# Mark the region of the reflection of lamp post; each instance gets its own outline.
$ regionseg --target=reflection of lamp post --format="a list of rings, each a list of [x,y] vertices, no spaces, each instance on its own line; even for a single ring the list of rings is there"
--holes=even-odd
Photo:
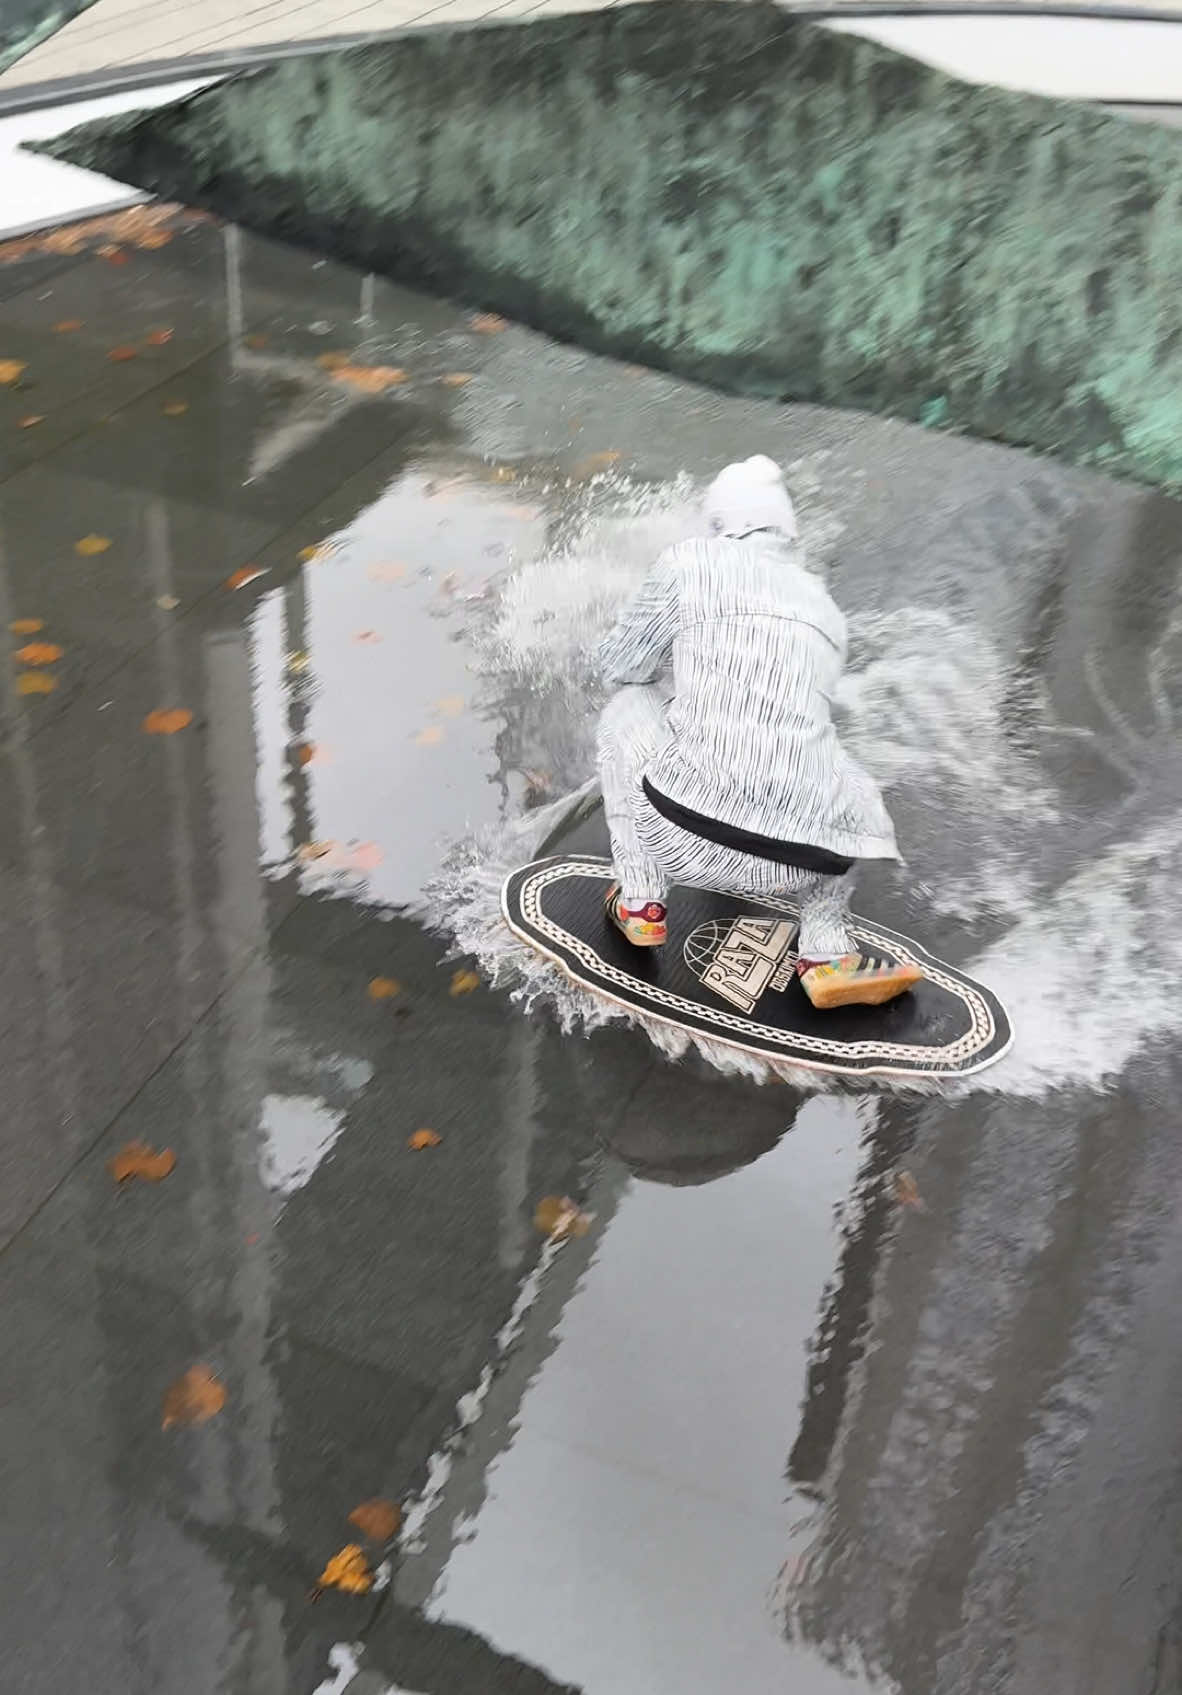
[[[194,855],[187,815],[190,740],[182,735],[162,738],[161,747],[169,805],[173,885],[179,919],[176,984],[179,1013],[187,1026],[195,1022],[202,1009],[196,995],[196,964],[201,938],[201,927],[195,907],[194,880]],[[145,533],[144,558],[149,594],[155,609],[154,655],[156,659],[158,703],[164,707],[184,707],[186,690],[181,672],[177,622],[167,607],[176,603],[166,504],[158,497],[150,500],[144,517]]]
[[[360,295],[358,323],[367,327],[371,326],[374,321],[375,285],[375,275],[371,272],[365,274],[362,278]]]
[[[267,910],[260,870],[260,826],[256,788],[250,650],[245,627],[209,634],[204,644],[209,789],[216,832],[217,896],[213,912],[221,968],[230,981],[205,1054],[215,1053],[220,1085],[218,1110],[209,1123],[212,1162],[206,1191],[219,1215],[215,1228],[226,1249],[222,1322],[237,1403],[234,1418],[218,1429],[227,1443],[225,1488],[236,1514],[253,1532],[274,1535],[279,1527],[279,1491],[274,1472],[278,1396],[270,1363],[274,1270],[271,1256],[248,1245],[273,1221],[277,1203],[264,1184],[265,1146],[263,1112],[268,1086],[272,1041],[269,1018],[272,972],[267,953]],[[282,1687],[285,1652],[281,1604],[258,1586],[237,1601],[248,1621],[237,1638],[252,1687]]]
[[[79,1102],[77,1078],[74,1065],[69,999],[50,851],[50,839],[40,821],[36,778],[25,708],[17,698],[12,681],[0,678],[7,749],[15,781],[16,810],[27,869],[26,878],[38,967],[44,988],[45,1030],[52,1058],[47,1084],[55,1100],[56,1129],[60,1131],[74,1122]],[[8,629],[15,615],[9,588],[6,550],[0,537],[0,628]]]
[[[267,1018],[271,976],[266,954],[266,910],[259,869],[259,830],[249,644],[245,628],[214,632],[203,642],[205,738],[167,737],[162,746],[170,815],[170,848],[181,943],[176,953],[179,1008],[188,1034],[178,1065],[195,1120],[202,1119],[206,1134],[191,1140],[188,1157],[198,1166],[188,1190],[193,1240],[218,1245],[222,1275],[199,1283],[192,1297],[194,1338],[223,1358],[236,1401],[235,1417],[212,1428],[199,1478],[205,1518],[214,1525],[235,1518],[261,1534],[275,1533],[279,1494],[272,1471],[277,1396],[267,1359],[271,1328],[272,1274],[268,1255],[251,1252],[247,1240],[269,1221],[274,1205],[263,1181],[262,1113],[269,1061]],[[153,601],[161,606],[156,643],[159,700],[178,705],[187,697],[177,625],[163,608],[174,598],[168,512],[163,502],[153,499],[146,514],[145,564]],[[279,1688],[285,1663],[281,1609],[271,1596],[258,1589],[238,1599],[235,1629],[227,1617],[225,1652],[247,1655],[253,1684]],[[211,923],[219,977],[226,986],[215,1025],[200,1025],[197,960],[207,944]],[[209,911],[201,911],[199,867],[211,858],[217,869],[216,891]]]
[[[248,481],[263,478],[278,468],[294,454],[311,445],[350,411],[371,401],[371,396],[334,381],[331,373],[308,359],[249,347],[245,337],[246,315],[242,271],[242,240],[239,228],[227,225],[223,234],[227,327],[230,367],[235,375],[277,381],[302,391],[280,422],[253,442],[248,467]],[[373,277],[361,281],[362,323],[373,306]]]
[[[289,848],[293,865],[298,850],[314,839],[314,822],[311,798],[311,784],[304,755],[311,709],[308,673],[306,669],[294,670],[291,662],[294,655],[300,655],[306,664],[308,625],[307,567],[302,564],[282,589],[284,672],[287,713],[286,767],[283,780],[291,798],[288,814],[290,831]]]

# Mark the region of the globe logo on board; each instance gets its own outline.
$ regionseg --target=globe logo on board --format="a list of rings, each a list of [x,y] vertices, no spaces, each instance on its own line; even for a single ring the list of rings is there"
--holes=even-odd
[[[726,942],[732,927],[732,920],[713,920],[697,927],[684,942],[683,955],[687,964],[698,978],[702,979],[718,951]]]
[[[683,945],[684,961],[703,986],[746,1013],[752,1014],[767,989],[781,990],[789,986],[795,961],[792,946],[796,925],[788,919],[743,917],[732,920],[711,920],[694,928]]]

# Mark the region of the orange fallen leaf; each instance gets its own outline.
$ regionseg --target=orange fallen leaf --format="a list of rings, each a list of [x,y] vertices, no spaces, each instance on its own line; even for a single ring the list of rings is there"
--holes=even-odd
[[[367,645],[375,645],[381,643],[383,639],[382,635],[377,631],[372,629],[367,629],[356,633],[354,639],[357,643]]]
[[[401,986],[398,981],[389,977],[379,976],[372,979],[368,986],[368,993],[371,999],[379,1001],[396,997],[401,991]]]
[[[229,590],[236,590],[255,580],[264,574],[264,569],[254,565],[246,565],[234,571],[225,581],[224,586]]]
[[[421,1128],[413,1133],[408,1139],[408,1147],[415,1151],[420,1151],[434,1148],[442,1144],[442,1138],[435,1130],[428,1128]]]
[[[164,346],[173,339],[174,331],[170,328],[161,328],[149,332],[144,339],[148,346]]]
[[[374,394],[384,392],[390,388],[403,385],[409,380],[408,372],[400,368],[385,366],[363,366],[346,363],[332,371],[333,380],[353,387],[360,392]]]
[[[464,697],[458,694],[453,694],[442,697],[435,704],[434,710],[446,717],[451,718],[459,717],[463,712],[465,704]]]
[[[33,414],[29,414],[18,420],[18,428],[23,430],[32,428],[44,421],[44,415]]]
[[[480,987],[481,979],[476,972],[470,969],[463,968],[454,971],[449,988],[449,994],[453,997],[459,997],[470,993]]]
[[[316,758],[317,750],[314,743],[303,743],[296,746],[295,753],[297,763],[301,766],[311,765]]]
[[[924,1204],[917,1184],[910,1171],[900,1170],[895,1176],[893,1186],[894,1195],[898,1205],[918,1210],[924,1210]]]
[[[49,672],[33,669],[20,672],[15,679],[15,688],[20,695],[46,695],[54,691],[57,686],[57,678]]]
[[[147,1144],[136,1140],[128,1143],[107,1162],[108,1171],[117,1182],[123,1183],[133,1178],[149,1182],[160,1182],[172,1172],[176,1163],[175,1153],[170,1149],[155,1151]]]
[[[64,334],[78,332],[83,326],[83,320],[75,318],[61,320],[53,325],[54,333]]]
[[[91,533],[81,538],[75,544],[75,551],[80,555],[86,557],[96,556],[109,550],[112,544],[110,538]]]
[[[374,1498],[358,1505],[348,1516],[349,1522],[356,1526],[367,1538],[376,1543],[385,1543],[391,1540],[397,1532],[401,1524],[402,1512],[398,1504],[382,1498]]]
[[[297,556],[300,562],[312,562],[324,557],[328,550],[323,544],[307,546],[300,550]]]
[[[461,372],[452,372],[444,375],[439,379],[442,385],[451,388],[461,388],[473,381],[473,373]]]
[[[33,666],[39,666],[51,664],[63,657],[64,650],[56,644],[45,642],[30,642],[16,650],[15,657],[22,663]]]
[[[86,237],[84,230],[78,228],[66,229],[59,229],[48,232],[42,239],[41,248],[46,252],[61,255],[75,255],[84,249]]]
[[[17,382],[27,368],[27,362],[14,359],[0,359],[0,384],[10,385]]]
[[[203,1424],[218,1414],[225,1406],[227,1395],[223,1385],[207,1365],[199,1364],[193,1366],[172,1384],[165,1393],[162,1406],[162,1428],[166,1430],[175,1426],[189,1426]]]
[[[163,403],[161,407],[162,414],[167,417],[176,417],[184,415],[189,409],[189,403],[179,400],[171,400]]]
[[[108,361],[117,363],[131,361],[138,357],[138,349],[129,345],[120,345],[110,349],[107,354]]]
[[[153,710],[144,718],[142,726],[143,730],[149,734],[172,735],[186,728],[192,721],[193,715],[190,710],[182,708],[162,708]]]
[[[499,333],[508,328],[508,321],[503,317],[497,314],[489,312],[475,314],[471,320],[471,328],[478,333],[485,334],[492,334]]]
[[[45,625],[44,620],[37,618],[19,618],[10,623],[9,628],[11,633],[17,635],[32,635],[44,629]]]
[[[329,1560],[318,1580],[318,1588],[335,1588],[350,1594],[366,1594],[373,1588],[374,1577],[365,1554],[358,1544],[348,1544]]]
[[[342,351],[329,351],[317,356],[316,364],[325,371],[334,372],[343,369],[352,367],[353,363],[350,355]]]
[[[546,1236],[557,1239],[586,1236],[590,1228],[591,1220],[569,1197],[548,1196],[539,1201],[535,1211],[534,1222],[537,1229]]]
[[[377,869],[384,859],[383,851],[378,843],[371,841],[354,842],[344,849],[340,857],[340,868],[357,873],[366,873]]]
[[[443,741],[445,733],[442,727],[437,725],[430,725],[423,728],[414,738],[415,744],[422,746],[436,745]]]
[[[346,844],[330,840],[303,843],[296,851],[296,857],[303,863],[320,862],[326,870],[359,874],[374,870],[382,862],[383,852],[376,842],[356,842]]]

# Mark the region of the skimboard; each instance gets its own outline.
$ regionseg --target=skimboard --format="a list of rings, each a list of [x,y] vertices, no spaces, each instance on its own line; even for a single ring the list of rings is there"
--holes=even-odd
[[[607,919],[603,910],[612,875],[610,861],[590,855],[561,855],[538,860],[510,874],[502,890],[502,910],[516,936],[558,964],[574,981],[647,1019],[653,1019],[754,1054],[825,1072],[931,1079],[967,1076],[997,1061],[1009,1047],[1012,1033],[1004,1007],[986,986],[932,956],[910,938],[854,915],[851,924],[860,951],[916,961],[927,974],[918,988],[881,1007],[813,1008],[794,973],[799,907],[791,898],[755,902],[731,895],[679,888],[669,898],[669,941],[659,949],[634,948]]]

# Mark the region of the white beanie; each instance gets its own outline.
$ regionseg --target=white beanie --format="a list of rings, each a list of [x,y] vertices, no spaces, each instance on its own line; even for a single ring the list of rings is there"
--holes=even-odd
[[[797,523],[794,508],[778,466],[766,455],[756,455],[744,461],[729,464],[718,474],[707,490],[704,503],[705,512],[712,533],[740,537],[756,530],[773,529],[790,539],[797,538]]]

